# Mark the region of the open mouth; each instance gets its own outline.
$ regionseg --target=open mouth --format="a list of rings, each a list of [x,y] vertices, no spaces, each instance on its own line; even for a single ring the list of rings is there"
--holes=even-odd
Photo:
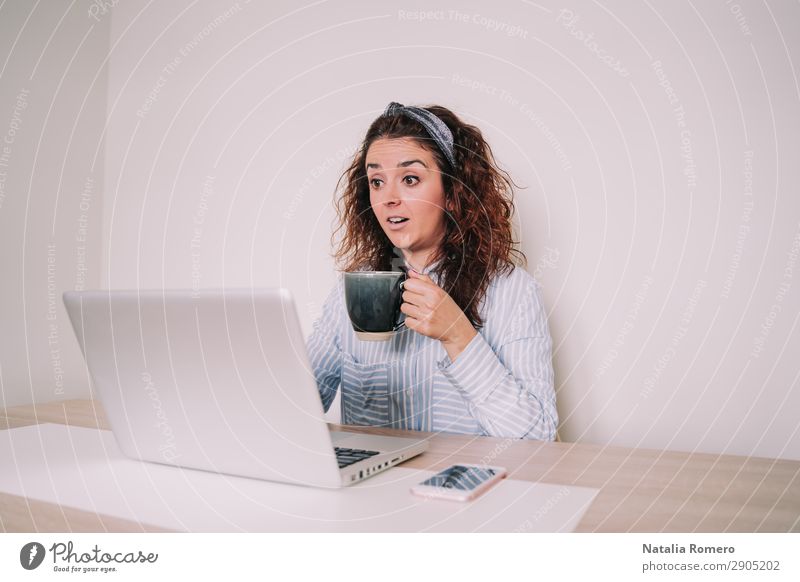
[[[407,217],[390,217],[387,221],[387,225],[386,229],[390,231],[398,231],[404,229],[410,221]]]

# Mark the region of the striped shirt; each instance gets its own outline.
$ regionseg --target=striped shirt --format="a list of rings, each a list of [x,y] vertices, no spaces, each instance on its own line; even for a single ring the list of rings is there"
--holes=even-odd
[[[359,341],[347,316],[342,273],[326,299],[320,318],[314,322],[312,332],[306,343],[325,411],[329,409],[337,391],[341,388],[342,420],[344,424],[381,426],[393,428],[544,440],[555,440],[558,419],[557,415],[551,352],[552,344],[539,286],[533,277],[518,266],[510,274],[498,275],[490,282],[481,310],[484,326],[452,362],[441,342],[404,327],[388,341]],[[431,267],[425,271],[438,284],[438,275]]]

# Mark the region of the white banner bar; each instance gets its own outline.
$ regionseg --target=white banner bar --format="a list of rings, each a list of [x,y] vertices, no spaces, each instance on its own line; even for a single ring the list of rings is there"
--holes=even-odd
[[[793,580],[799,580],[800,536],[789,534],[60,534],[29,534],[0,535],[0,580],[168,580],[219,577],[229,580],[308,580],[312,575],[329,580],[351,580],[372,577],[382,581],[436,578],[461,581],[544,580],[552,579],[655,580]]]

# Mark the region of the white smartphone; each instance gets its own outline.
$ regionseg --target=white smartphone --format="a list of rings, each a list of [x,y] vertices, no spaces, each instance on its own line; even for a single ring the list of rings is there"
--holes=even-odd
[[[505,468],[493,466],[466,464],[457,464],[444,470],[411,488],[412,493],[423,496],[460,501],[467,501],[475,498],[506,476],[507,472]]]

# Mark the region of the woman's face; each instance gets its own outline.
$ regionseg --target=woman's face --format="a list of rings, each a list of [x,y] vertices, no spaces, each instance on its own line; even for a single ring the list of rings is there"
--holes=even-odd
[[[408,138],[387,139],[381,138],[373,142],[367,151],[366,168],[370,192],[370,205],[381,227],[394,246],[402,250],[407,261],[417,268],[423,268],[428,265],[428,260],[442,243],[446,230],[445,194],[440,170],[432,154]],[[394,217],[407,219],[395,224],[389,219]]]

